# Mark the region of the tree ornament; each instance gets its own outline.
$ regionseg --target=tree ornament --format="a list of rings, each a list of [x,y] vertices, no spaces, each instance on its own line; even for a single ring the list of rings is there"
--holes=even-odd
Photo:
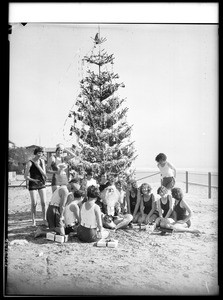
[[[122,104],[125,100],[120,98],[117,94],[119,87],[125,87],[124,83],[118,83],[119,75],[113,72],[114,54],[109,55],[103,48],[101,51],[101,46],[107,39],[100,37],[99,31],[92,39],[94,44],[89,56],[84,56],[82,62],[87,64],[86,75],[80,82],[80,92],[73,111],[73,115],[71,114],[74,119],[73,126],[71,132],[73,132],[79,137],[78,142],[81,148],[80,154],[83,164],[82,168],[94,167],[98,174],[101,174],[102,170],[109,173],[113,171],[117,174],[124,174],[125,169],[132,164],[135,157],[133,148],[126,147],[126,139],[130,137],[131,131],[131,127],[127,125],[126,116],[128,108],[122,108]]]

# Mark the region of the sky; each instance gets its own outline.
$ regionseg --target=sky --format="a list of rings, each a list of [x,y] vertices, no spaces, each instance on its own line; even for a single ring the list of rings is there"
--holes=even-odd
[[[119,75],[119,80],[125,84],[125,88],[119,88],[118,95],[126,100],[122,106],[128,107],[127,118],[128,125],[132,125],[131,139],[134,143],[138,157],[134,164],[137,169],[151,169],[156,168],[155,156],[161,152],[166,154],[169,161],[177,168],[217,170],[218,166],[218,24],[168,24],[116,23],[100,24],[49,22],[29,22],[24,26],[17,22],[12,23],[12,32],[9,36],[10,48],[9,139],[18,146],[27,146],[35,144],[47,147],[54,147],[60,142],[69,148],[75,139],[68,135],[72,119],[67,117],[72,108],[80,91],[79,81],[86,75],[86,65],[81,65],[81,59],[92,51],[93,45],[92,39],[99,29],[101,37],[108,39],[102,46],[110,54],[114,54],[114,59],[113,71]]]

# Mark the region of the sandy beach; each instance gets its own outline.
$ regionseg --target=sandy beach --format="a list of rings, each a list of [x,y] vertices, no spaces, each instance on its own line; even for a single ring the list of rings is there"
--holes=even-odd
[[[191,186],[185,197],[193,212],[192,221],[192,227],[200,230],[202,234],[198,235],[187,233],[175,233],[162,235],[158,232],[149,233],[145,231],[128,229],[111,232],[110,236],[118,240],[118,248],[99,248],[93,243],[86,244],[79,241],[77,237],[73,237],[63,244],[47,240],[43,237],[34,238],[35,228],[31,226],[30,209],[30,198],[28,190],[23,187],[9,187],[8,193],[8,236],[5,242],[5,277],[6,287],[5,294],[18,296],[25,295],[104,295],[218,295],[219,291],[218,282],[218,189],[212,189],[212,198],[208,200],[207,188],[198,186]],[[37,225],[41,224],[41,210],[40,201],[38,201],[37,211],[38,211]],[[49,202],[51,194],[51,188],[47,186],[47,201]],[[154,193],[160,183],[152,185]],[[183,184],[179,183],[175,186],[185,189]]]

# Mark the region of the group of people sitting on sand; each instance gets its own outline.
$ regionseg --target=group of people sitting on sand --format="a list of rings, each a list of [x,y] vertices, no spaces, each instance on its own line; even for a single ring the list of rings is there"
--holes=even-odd
[[[110,230],[115,231],[121,228],[131,228],[135,224],[154,224],[153,228],[164,228],[180,232],[186,232],[197,233],[198,231],[190,228],[192,212],[189,206],[183,198],[183,194],[180,188],[175,187],[176,169],[168,162],[165,154],[161,153],[155,157],[162,177],[162,183],[158,190],[154,193],[149,183],[142,183],[139,187],[136,179],[131,179],[127,182],[120,177],[110,174],[102,173],[99,180],[95,179],[92,170],[88,169],[84,178],[75,177],[68,181],[66,170],[66,165],[63,154],[65,149],[63,145],[59,144],[56,149],[56,155],[51,157],[46,167],[42,158],[43,148],[37,147],[34,151],[34,157],[27,165],[25,173],[25,177],[28,182],[28,188],[30,192],[31,200],[31,210],[33,225],[36,226],[35,220],[36,216],[37,194],[40,196],[42,208],[44,225],[47,227],[44,232],[53,231],[61,235],[65,235],[73,233],[83,242],[94,242],[102,238],[106,238],[110,235]],[[52,195],[48,206],[46,209],[46,173],[52,173]],[[42,234],[42,230],[38,228],[35,235],[36,237]],[[72,152],[67,151],[68,156],[73,157]]]

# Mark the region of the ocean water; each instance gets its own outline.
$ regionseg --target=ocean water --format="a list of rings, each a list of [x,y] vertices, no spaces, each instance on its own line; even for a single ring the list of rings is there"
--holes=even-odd
[[[155,170],[147,170],[149,171],[143,170],[136,170],[135,173],[135,178],[138,182],[138,184],[142,184],[144,182],[150,183],[150,184],[154,183],[161,182],[161,180],[160,173]],[[209,184],[209,172],[207,171],[188,171],[188,183],[190,184],[194,184],[208,186]],[[186,170],[179,170],[181,171],[177,171],[176,181],[178,182],[185,183],[186,181]],[[210,172],[211,174],[211,186],[214,187],[218,187],[218,172],[214,171],[215,172]]]

